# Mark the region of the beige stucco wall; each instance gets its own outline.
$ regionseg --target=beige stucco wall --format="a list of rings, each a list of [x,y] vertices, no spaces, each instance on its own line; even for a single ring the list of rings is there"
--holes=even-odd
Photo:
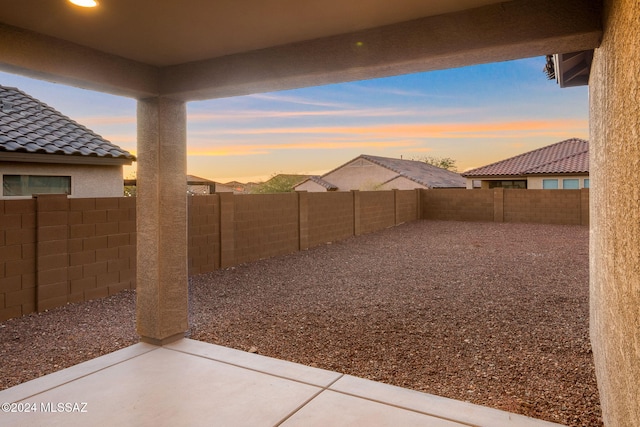
[[[397,176],[398,174],[364,159],[356,159],[322,177],[327,181],[330,182],[338,187],[338,191],[347,191],[354,190],[369,191],[379,189],[379,185]]]
[[[591,218],[590,271],[591,337],[605,425],[618,427],[640,426],[640,185],[640,127],[640,56],[638,52],[640,44],[640,2],[636,0],[605,0],[604,31],[601,47],[596,49],[590,79],[590,117]]]
[[[410,190],[418,188],[427,188],[427,187],[419,184],[403,176],[399,176],[386,183],[378,187],[379,190],[395,190],[393,189],[402,190]]]
[[[325,187],[310,180],[308,180],[299,185],[295,187],[295,191],[321,192],[326,192],[327,190]]]
[[[137,101],[137,138],[138,154],[137,185],[137,252],[136,289],[137,331],[143,341],[160,344],[182,337],[188,328],[187,232],[186,135],[186,103],[165,98],[151,98]]]
[[[61,164],[23,163],[0,163],[0,175],[41,175],[64,176],[71,176],[71,193],[70,197],[122,197],[124,188],[123,183],[123,175],[122,166],[69,165]],[[9,198],[14,199],[17,197],[4,197],[0,191],[0,199],[4,199]]]

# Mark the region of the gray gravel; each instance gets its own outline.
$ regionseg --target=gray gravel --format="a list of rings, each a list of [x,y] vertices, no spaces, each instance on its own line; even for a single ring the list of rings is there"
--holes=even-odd
[[[588,228],[578,226],[420,221],[300,252],[192,277],[190,289],[191,338],[249,351],[574,426],[602,426],[588,327]],[[77,304],[0,323],[0,389],[8,387],[135,343],[135,293],[128,291],[102,300]]]

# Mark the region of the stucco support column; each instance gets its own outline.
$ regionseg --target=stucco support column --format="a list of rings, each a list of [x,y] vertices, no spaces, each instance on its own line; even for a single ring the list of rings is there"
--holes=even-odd
[[[640,130],[638,126],[640,115],[640,57],[637,50],[640,45],[640,8],[637,0],[604,0],[604,32],[601,47],[596,50],[590,76],[590,231],[590,302],[591,314],[590,332],[605,426],[640,426]]]
[[[149,98],[138,101],[137,109],[138,131],[137,206],[137,331],[143,341],[160,345],[182,337],[188,328],[187,218],[186,157],[186,102],[163,98]]]

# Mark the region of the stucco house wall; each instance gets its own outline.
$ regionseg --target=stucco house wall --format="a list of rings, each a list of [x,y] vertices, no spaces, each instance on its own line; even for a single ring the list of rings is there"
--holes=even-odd
[[[590,258],[590,331],[604,423],[612,427],[639,426],[640,422],[640,276],[639,260],[640,248],[639,169],[640,149],[638,122],[640,115],[640,57],[637,50],[640,43],[640,8],[637,1],[604,0],[604,31],[601,47],[595,50],[589,85],[591,149],[591,192],[590,215],[591,219]]]
[[[338,187],[340,191],[359,190],[364,191],[368,191],[380,189],[379,184],[387,181],[397,176],[397,173],[373,163],[365,159],[359,158],[323,176],[323,179],[330,182]]]
[[[121,165],[75,165],[30,163],[14,163],[0,162],[0,177],[4,182],[4,175],[35,175],[58,176],[71,176],[71,192],[70,197],[78,198],[83,197],[122,197],[124,189],[123,182],[123,169]],[[5,196],[3,191],[0,199],[8,199],[31,198],[31,196]]]
[[[326,192],[327,188],[317,183],[310,180],[308,180],[296,186],[295,189],[297,191],[318,192]]]
[[[418,188],[422,188],[426,189],[427,187],[409,179],[403,176],[399,176],[383,184],[378,187],[379,190],[395,190],[393,189],[402,190],[409,190]]]

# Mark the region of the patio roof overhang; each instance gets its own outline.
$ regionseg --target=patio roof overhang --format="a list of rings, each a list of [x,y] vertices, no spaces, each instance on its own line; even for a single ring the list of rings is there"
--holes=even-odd
[[[558,53],[553,56],[553,60],[555,68],[556,80],[561,88],[588,85],[591,66],[593,59],[594,49],[576,52]]]
[[[600,2],[579,0],[518,0],[503,2],[492,0],[429,1],[399,0],[394,2],[289,0],[276,2],[246,0],[241,3],[195,0],[188,2],[159,2],[155,0],[139,0],[135,2],[103,2],[93,10],[82,10],[63,0],[45,2],[0,0],[0,69],[33,77],[140,99],[148,97],[164,96],[185,101],[247,94],[448,68],[550,54],[588,50],[598,46],[602,32]]]
[[[145,341],[160,345],[184,335],[188,328],[186,208],[186,101],[240,95],[440,69],[597,48],[602,37],[602,6],[599,0],[517,0],[502,2],[494,0],[441,0],[355,1],[263,0],[224,1],[192,0],[185,2],[146,0],[129,1],[103,0],[96,9],[81,9],[64,0],[43,2],[39,0],[0,0],[0,70],[138,99],[137,118],[138,169],[137,240],[137,331]]]

